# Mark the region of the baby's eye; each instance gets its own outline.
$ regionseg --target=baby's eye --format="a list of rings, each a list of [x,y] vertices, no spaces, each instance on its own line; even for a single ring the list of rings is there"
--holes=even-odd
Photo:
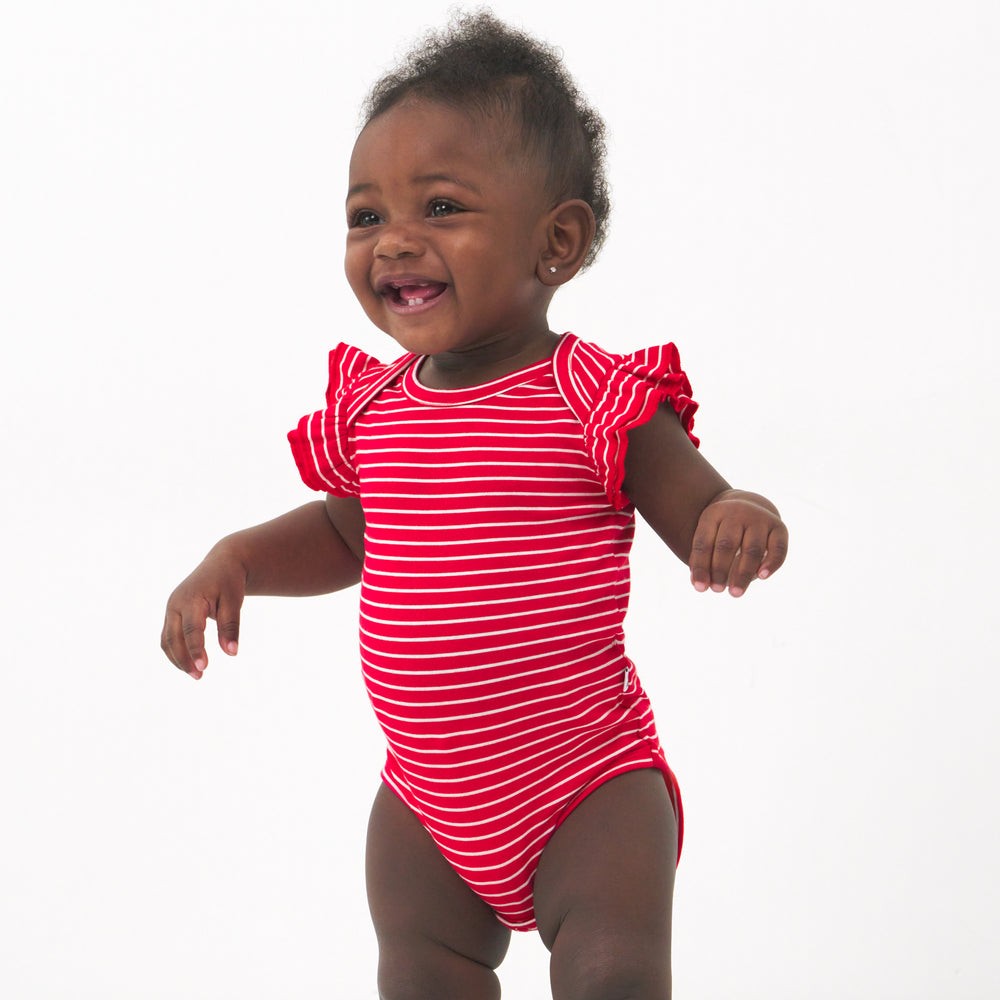
[[[435,199],[428,205],[428,215],[435,218],[445,217],[460,211],[458,207],[451,202],[444,199]]]
[[[349,218],[349,226],[352,228],[367,228],[376,225],[381,221],[379,216],[373,211],[366,209],[360,209],[352,214]]]

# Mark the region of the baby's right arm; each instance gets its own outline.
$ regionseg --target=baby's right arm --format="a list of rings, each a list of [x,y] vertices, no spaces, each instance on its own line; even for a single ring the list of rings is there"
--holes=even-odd
[[[360,580],[363,557],[364,516],[358,499],[327,496],[326,502],[312,502],[268,522],[225,537],[215,545],[198,567],[174,590],[168,601],[161,641],[161,649],[177,667],[199,680],[208,664],[205,649],[205,626],[209,617],[217,621],[219,646],[231,656],[237,653],[240,612],[245,595],[309,596],[327,593],[354,585]]]

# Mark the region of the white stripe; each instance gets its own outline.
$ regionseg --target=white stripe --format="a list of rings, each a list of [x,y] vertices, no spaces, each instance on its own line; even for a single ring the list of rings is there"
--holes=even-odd
[[[596,648],[593,640],[563,648],[560,657],[586,648],[589,652],[575,659],[563,660],[553,666],[553,670],[560,666],[572,666],[592,656],[603,654],[607,655],[608,661],[619,655],[619,643],[614,640]],[[514,665],[537,659],[551,659],[552,651],[546,648],[535,655],[491,662],[490,666],[494,668]],[[420,668],[420,676],[432,676],[438,674],[456,674],[470,672],[482,672],[482,665],[466,667],[450,667],[439,670]],[[414,672],[410,669],[400,669],[383,665],[366,660],[361,656],[362,665],[380,674],[391,674],[410,675]]]
[[[575,498],[593,499],[593,494],[584,492],[556,494],[550,491],[503,491],[502,495],[512,497],[526,497],[531,496],[551,499],[558,496],[564,506],[555,509],[565,509],[566,502],[571,501]],[[365,491],[365,499],[419,499],[427,495],[419,493],[369,493]],[[491,497],[498,494],[493,491],[464,493],[447,493],[448,499],[460,498]],[[579,482],[579,480],[566,479],[565,482]],[[531,508],[510,508],[514,509],[533,509]],[[425,517],[428,511],[423,511]]]
[[[464,514],[477,514],[497,512],[536,512],[540,515],[548,511],[563,513],[566,508],[562,504],[550,506],[502,506],[490,507],[480,506],[461,508],[450,508],[443,513],[448,516]],[[595,501],[594,494],[581,494],[590,502],[573,505],[573,509],[597,511],[606,511],[608,516],[627,518],[630,522],[632,517],[610,509],[606,502]],[[400,508],[396,507],[380,508],[369,507],[366,501],[365,508],[366,516],[372,513],[384,514],[388,513],[404,516],[426,517],[428,512],[426,508]],[[536,494],[540,496],[547,496],[551,499],[566,500],[547,494]],[[448,500],[455,499],[453,494]],[[471,494],[476,497],[482,494]]]
[[[505,559],[524,557],[531,561],[519,568],[525,571],[541,567],[533,560],[538,556],[564,552],[579,551],[581,546],[577,544],[517,551],[506,550],[471,553],[467,555],[450,554],[447,558],[441,558],[435,561],[441,563],[445,562],[452,563],[470,560],[483,561],[490,559]],[[378,539],[368,539],[372,547],[366,546],[365,558],[366,564],[371,558],[392,560],[398,563],[426,563],[427,558],[425,554],[411,556],[388,554],[383,554],[378,550],[384,546],[390,548],[406,543],[395,543]],[[511,544],[531,540],[518,536],[508,540],[500,538],[494,540],[500,542],[509,541]],[[592,561],[601,560],[602,553],[590,557]],[[470,545],[482,543],[467,542]]]
[[[411,622],[398,619],[384,619],[365,614],[362,608],[361,619],[373,625],[387,625],[402,628],[413,626],[424,629],[431,625],[435,627],[502,620],[511,621],[529,615],[555,615],[561,612],[591,606],[595,604],[607,604],[606,598],[602,597],[593,600],[544,608],[540,611],[535,610],[528,612],[510,611],[495,615],[483,615],[464,618],[441,619],[435,618],[429,620],[425,618]],[[548,628],[562,621],[549,622],[526,627],[535,628]],[[502,634],[494,632],[478,632],[469,635],[476,638],[487,635]],[[459,636],[441,636],[445,640],[466,636],[464,632]],[[609,614],[607,610],[598,615],[588,616],[592,618]],[[515,627],[506,632],[522,631],[521,627]],[[570,619],[571,622],[585,619]],[[412,641],[406,638],[399,641]],[[418,610],[424,610],[422,606]]]
[[[444,546],[454,549],[457,544],[475,545],[498,544],[519,544],[532,541],[546,541],[577,536],[583,536],[591,539],[600,534],[617,535],[616,526],[608,525],[596,530],[582,529],[531,535],[518,533],[512,533],[508,535],[494,535],[473,539],[443,539],[439,540],[419,538],[396,539],[385,537],[369,537],[365,541],[385,548],[400,547],[407,549],[432,546]],[[438,527],[424,529],[429,533],[437,533]],[[613,539],[612,544],[617,545],[619,540]],[[502,551],[496,555],[509,555]]]
[[[402,604],[392,604],[366,599],[362,594],[361,605],[387,609],[427,611],[498,605],[502,606],[504,602],[498,599],[489,601],[479,599],[471,601],[442,604],[428,604],[421,601],[418,606],[412,603]],[[603,581],[585,586],[562,591],[541,591],[518,594],[518,601],[546,600],[552,598],[572,596],[591,590],[608,591],[607,584]],[[519,583],[500,585],[504,587],[524,587]],[[466,592],[468,588],[449,588],[452,590]],[[427,591],[405,591],[411,593],[427,593]]]
[[[486,733],[504,732],[506,736],[496,736],[487,745],[510,741],[513,737],[520,738],[547,730],[557,733],[564,731],[567,724],[583,718],[592,710],[594,698],[590,696],[562,706],[569,711],[583,705],[589,706],[574,716],[560,712],[557,717],[551,710],[522,717],[526,724],[538,719],[549,719],[545,724],[512,727],[510,723],[479,727],[463,730],[453,730],[439,736],[425,736],[427,740],[438,739],[452,740],[458,737],[480,737]],[[407,717],[398,717],[388,712],[378,712],[380,725],[389,732],[397,732],[403,737],[415,738],[420,735],[412,731],[396,729],[381,720],[390,719],[396,722],[408,722]],[[447,721],[454,722],[478,718],[475,714],[421,720],[429,724]],[[621,687],[617,679],[615,683],[592,693],[596,694],[602,691],[615,692]],[[476,743],[463,746],[463,751],[476,748]],[[590,723],[577,728],[592,728]],[[434,751],[421,749],[420,753],[429,753]],[[444,751],[454,755],[455,750]],[[611,714],[610,709],[604,718]]]
[[[359,628],[360,634],[374,641],[385,643],[403,643],[412,647],[408,653],[397,653],[374,649],[361,643],[362,648],[373,655],[398,659],[418,660],[468,656],[479,656],[492,652],[502,652],[536,644],[539,639],[488,647],[479,647],[475,642],[487,637],[521,634],[532,630],[551,629],[571,622],[555,622],[530,627],[522,626],[517,628],[464,635],[409,637],[390,637]],[[468,647],[463,651],[416,651],[433,642],[450,642],[463,639]],[[607,626],[585,630],[561,633],[545,640],[552,642],[566,638],[570,639],[611,631]],[[603,613],[570,620],[574,623],[609,618]]]
[[[501,460],[491,455],[483,455],[483,449],[475,449],[481,459],[452,462],[404,461],[398,458],[392,461],[365,461],[365,482],[378,481],[368,474],[372,469],[423,469],[430,472],[439,470],[455,468],[474,469],[481,467],[489,469],[509,467],[531,469],[537,468],[550,469],[583,469],[590,471],[589,465],[578,460],[586,458],[584,453],[569,449],[523,449],[510,449],[518,457],[511,460]],[[556,461],[548,457],[554,454],[570,455],[578,461]],[[530,461],[525,456],[534,454],[546,456],[542,461]],[[507,481],[508,477],[485,477],[495,478],[501,481]],[[406,453],[398,452],[401,456]],[[522,477],[527,479],[535,477]]]
[[[379,689],[379,693],[372,693],[372,697],[398,707],[416,707],[432,705],[436,708],[449,705],[470,704],[486,701],[491,703],[500,697],[507,698],[530,691],[536,691],[599,674],[602,681],[607,681],[607,672],[603,664],[569,675],[553,676],[552,669],[544,668],[501,677],[491,681],[478,680],[462,684],[428,686],[418,685],[397,685],[381,681],[365,672],[365,677]],[[486,698],[469,697],[446,699],[435,697],[412,702],[389,697],[383,690],[406,692],[456,692],[462,690],[481,690],[489,687],[491,694]],[[514,680],[536,677],[537,682],[516,687],[509,686]],[[483,715],[503,711],[510,711],[510,706],[500,708],[488,707]],[[621,677],[619,673],[612,679],[620,683]]]
[[[462,433],[464,437],[470,433],[468,429],[471,424],[486,424],[490,427],[513,425],[523,428],[527,418],[531,425],[568,423],[565,405],[561,403],[551,407],[539,406],[532,401],[521,408],[524,416],[508,418],[498,417],[486,413],[462,412]],[[424,407],[399,407],[386,410],[385,414],[373,417],[370,411],[356,421],[361,427],[375,429],[379,420],[392,419],[393,431],[378,431],[380,437],[390,437],[403,436],[402,429],[411,426],[425,429],[429,423],[433,426],[435,421],[429,420]],[[438,435],[431,431],[420,430],[421,436],[440,436],[454,439],[456,433],[453,429]],[[518,409],[509,406],[479,407],[480,411],[493,409],[505,413],[516,413]],[[454,426],[454,415],[442,413],[439,423]],[[559,413],[557,418],[537,418],[538,413]],[[418,413],[418,417],[411,419],[401,415],[409,412]]]
[[[373,572],[392,577],[428,579],[443,577],[454,578],[454,571],[417,573],[397,571],[393,573],[381,571],[370,565],[367,556],[364,571],[366,577]],[[589,563],[601,562],[604,557],[600,554],[580,558],[526,567],[531,570],[541,570],[563,566],[582,565]],[[498,566],[490,569],[479,570],[463,569],[462,574],[463,578],[474,576],[488,575],[498,573],[517,573],[527,571],[525,566],[509,567],[502,567]],[[428,588],[417,592],[440,593],[454,588]],[[523,581],[520,585],[526,587],[534,584]]]
[[[364,483],[367,489],[368,484],[388,482],[432,484],[436,487],[454,483],[470,483],[481,482],[493,485],[493,489],[485,490],[478,494],[459,494],[490,496],[500,493],[504,495],[534,495],[532,494],[512,493],[508,494],[506,490],[495,489],[496,484],[545,482],[562,483],[579,483],[579,477],[537,476],[481,476],[447,477],[442,476],[409,478],[400,476],[382,477],[364,475]],[[584,467],[565,464],[560,464],[552,467],[563,469]],[[427,466],[393,466],[404,468],[431,468]],[[454,463],[458,466],[468,467],[468,463]],[[517,463],[497,463],[516,467]],[[534,463],[535,466],[542,467],[544,463]],[[548,491],[547,495],[552,495],[552,491]]]
[[[510,520],[458,523],[435,523],[432,529],[426,524],[394,524],[390,522],[376,522],[366,517],[366,531],[373,532],[383,529],[394,532],[409,531],[426,532],[430,530],[436,532],[448,530],[462,530],[496,528],[532,527],[538,529],[545,527],[582,521],[589,525],[593,524],[593,515],[577,515],[562,518],[520,520],[516,521]],[[624,518],[621,512],[610,512],[615,515],[608,518],[608,526],[620,530],[622,525],[613,523]],[[590,530],[586,526],[582,530]]]
[[[573,736],[553,745],[551,738],[534,740],[531,744],[519,748],[517,753],[506,751],[476,758],[464,759],[459,764],[452,760],[429,764],[421,759],[414,760],[399,753],[399,747],[392,748],[394,758],[407,764],[414,764],[420,769],[419,782],[428,794],[455,796],[468,795],[467,791],[448,793],[432,791],[431,786],[451,784],[468,784],[468,775],[454,777],[444,776],[439,777],[426,773],[428,769],[439,769],[451,776],[457,769],[468,770],[475,768],[477,777],[492,777],[505,773],[513,773],[511,780],[518,780],[524,765],[539,761],[543,762],[538,766],[551,769],[560,761],[579,757],[581,744],[591,741],[597,732],[604,733],[609,728],[597,729],[589,728],[580,728]],[[546,748],[527,755],[522,751],[544,744]],[[503,766],[495,767],[491,765],[500,760],[507,761]],[[532,767],[527,773],[534,773],[538,768]]]

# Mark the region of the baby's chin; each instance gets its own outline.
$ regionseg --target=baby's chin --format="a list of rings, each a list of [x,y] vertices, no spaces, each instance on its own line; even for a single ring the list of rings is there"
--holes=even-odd
[[[477,344],[475,336],[466,336],[451,330],[443,330],[431,324],[421,325],[410,322],[404,325],[396,323],[378,324],[380,328],[394,340],[404,352],[422,356],[431,356],[464,351],[474,348]]]
[[[402,316],[386,310],[380,302],[377,306],[364,308],[368,317],[379,330],[393,340],[403,352],[419,355],[431,355],[451,351],[460,346],[463,340],[462,334],[435,322],[432,316],[423,316],[419,312]]]

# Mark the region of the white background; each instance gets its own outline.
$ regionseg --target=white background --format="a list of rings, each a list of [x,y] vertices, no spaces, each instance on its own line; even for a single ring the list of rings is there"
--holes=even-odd
[[[793,532],[787,567],[740,600],[691,592],[685,570],[644,530],[637,542],[629,646],[657,708],[661,736],[684,789],[688,827],[675,904],[675,984],[679,998],[989,998],[1000,979],[995,917],[998,765],[996,425],[998,229],[998,8],[993,2],[697,2],[595,4],[497,2],[496,12],[561,46],[572,73],[609,122],[615,215],[603,260],[555,299],[551,323],[619,352],[674,339],[695,385],[704,454],[734,483],[772,495]],[[165,597],[217,537],[305,502],[283,435],[300,414],[321,404],[327,348],[342,338],[387,360],[396,352],[354,304],[341,272],[346,163],[364,90],[417,32],[444,19],[445,4],[225,0],[51,2],[5,3],[0,21],[0,301],[3,461],[0,939],[0,994],[16,999],[374,997],[375,952],[361,875],[365,823],[383,753],[356,667],[356,593],[305,601],[251,600],[236,662],[216,652],[201,684],[170,667],[157,647]],[[508,998],[547,998],[546,953],[534,935],[517,935],[502,973]]]

